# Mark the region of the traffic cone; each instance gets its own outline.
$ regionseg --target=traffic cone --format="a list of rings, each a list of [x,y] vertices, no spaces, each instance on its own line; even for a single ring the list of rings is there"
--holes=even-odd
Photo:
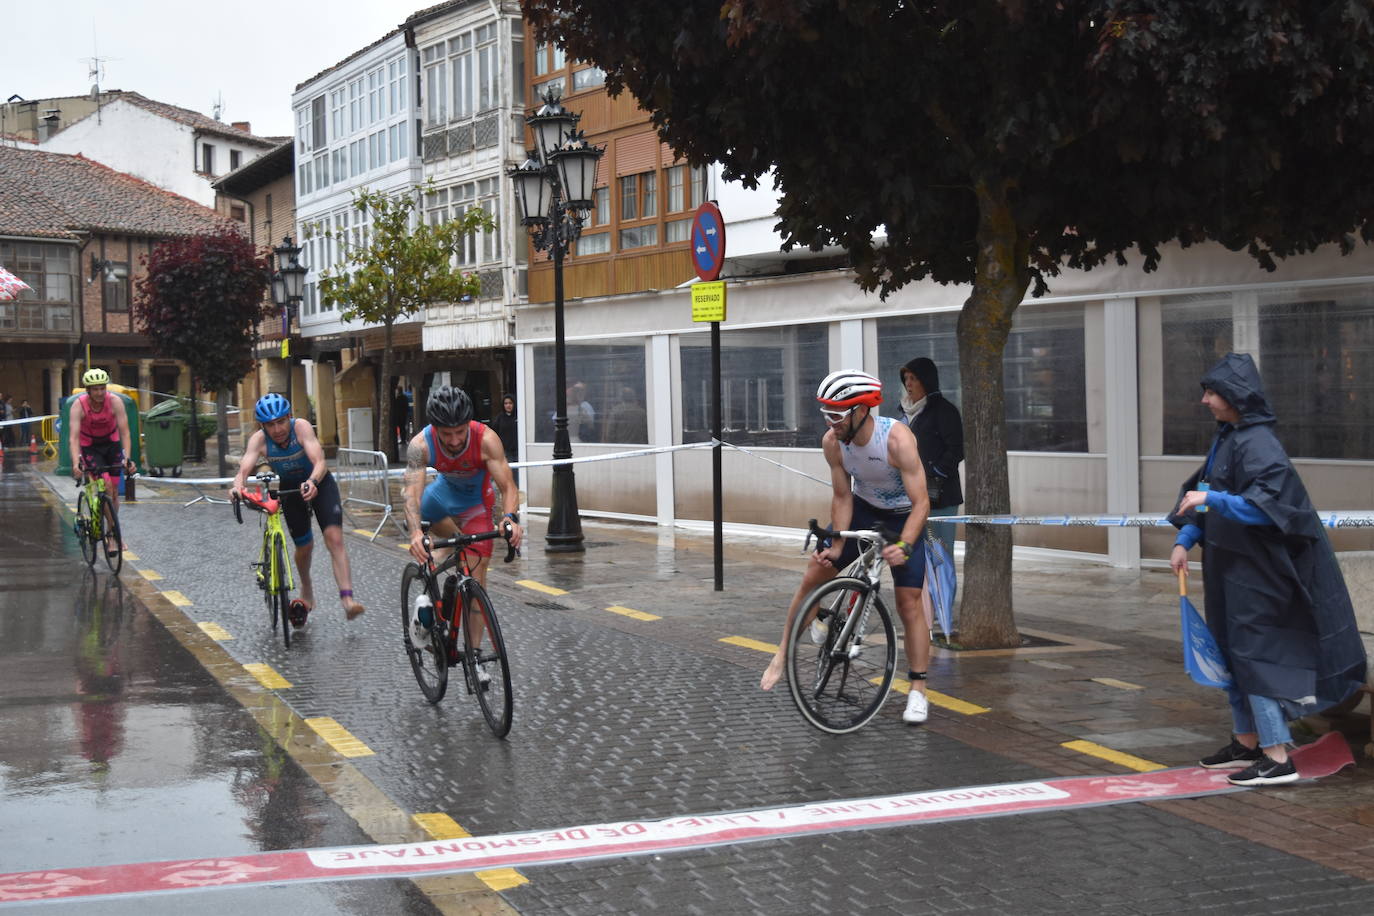
[[[31,440],[29,445],[30,463],[38,463],[38,448],[35,436],[31,435]]]

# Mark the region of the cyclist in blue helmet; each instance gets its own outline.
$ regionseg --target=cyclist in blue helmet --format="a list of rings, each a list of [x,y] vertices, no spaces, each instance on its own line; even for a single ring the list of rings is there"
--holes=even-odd
[[[300,577],[301,597],[293,601],[287,616],[296,627],[303,626],[314,602],[311,562],[313,554],[313,535],[310,520],[312,509],[324,536],[342,604],[349,620],[359,616],[366,608],[353,597],[350,566],[342,533],[343,516],[339,488],[328,468],[322,447],[309,421],[293,417],[290,403],[282,394],[271,392],[258,399],[253,414],[262,427],[248,439],[239,468],[230,490],[231,499],[239,497],[249,477],[261,463],[267,463],[278,477],[281,489],[299,491],[282,494],[282,509],[287,527],[296,546],[295,561]]]

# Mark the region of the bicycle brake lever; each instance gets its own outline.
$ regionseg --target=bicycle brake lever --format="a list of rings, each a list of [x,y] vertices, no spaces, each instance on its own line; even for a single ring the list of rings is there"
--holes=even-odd
[[[236,521],[241,525],[243,524],[243,520],[241,512],[240,499],[236,496],[231,499],[231,503]]]

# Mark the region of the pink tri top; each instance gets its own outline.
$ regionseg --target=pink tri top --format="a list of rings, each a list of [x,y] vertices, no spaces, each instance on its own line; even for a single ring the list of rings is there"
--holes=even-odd
[[[92,408],[89,393],[80,395],[79,402],[83,410],[83,415],[79,433],[79,442],[82,447],[118,440],[117,423],[113,409],[113,396],[107,392],[101,412]]]

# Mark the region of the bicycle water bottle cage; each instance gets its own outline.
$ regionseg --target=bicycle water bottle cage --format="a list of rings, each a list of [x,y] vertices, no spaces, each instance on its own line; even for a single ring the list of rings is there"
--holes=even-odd
[[[245,499],[259,509],[270,514],[278,512],[279,507],[279,500],[272,498],[260,491],[244,491],[243,495]]]

